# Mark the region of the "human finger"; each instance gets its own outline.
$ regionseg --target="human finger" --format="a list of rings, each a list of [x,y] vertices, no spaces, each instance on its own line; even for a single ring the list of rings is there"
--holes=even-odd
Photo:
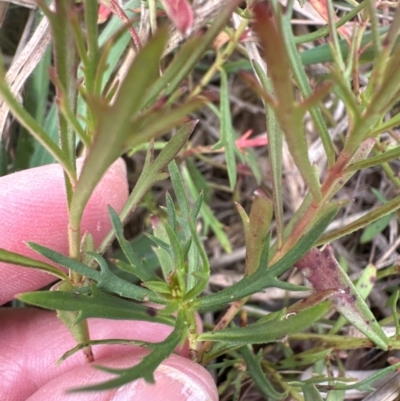
[[[86,364],[70,371],[49,382],[29,398],[27,401],[47,401],[50,395],[53,401],[120,401],[135,400],[158,401],[217,401],[218,397],[215,385],[209,373],[201,366],[189,360],[177,355],[172,355],[157,368],[154,375],[155,384],[150,384],[141,379],[127,384],[119,388],[100,392],[68,393],[70,389],[99,383],[110,379],[110,374],[93,368],[93,364]],[[144,349],[136,349],[123,354],[118,354],[96,361],[101,365],[113,368],[126,368],[139,363],[146,353]]]
[[[56,360],[64,353],[75,346],[75,341],[71,335],[56,317],[55,313],[31,308],[25,308],[17,309],[5,308],[0,311],[0,318],[2,322],[0,349],[0,392],[4,398],[16,401],[25,400],[50,382],[54,382],[49,387],[56,386],[57,378],[63,376],[64,390],[70,386],[72,378],[83,373],[79,369],[85,365],[83,356],[79,352],[71,356],[59,366],[55,366]],[[91,339],[105,339],[116,338],[141,340],[151,342],[159,342],[163,340],[170,334],[172,327],[161,324],[135,321],[113,321],[102,319],[88,319]],[[130,366],[143,357],[142,348],[123,345],[100,345],[94,347],[94,354],[96,358],[96,364],[102,363],[106,365],[110,362],[111,366]],[[196,375],[200,375],[200,380],[211,395],[215,386],[212,380],[204,369],[184,358],[173,360],[169,363],[175,370],[182,366],[184,375],[192,375],[190,380],[195,380]],[[95,380],[104,380],[98,372],[88,368],[84,368],[85,375],[88,379],[83,385],[90,385],[89,377]],[[64,374],[78,368],[80,368],[69,376]],[[123,359],[122,355],[129,355],[128,360]],[[164,373],[160,373],[162,377],[166,371],[161,369]]]
[[[52,164],[31,169],[8,175],[0,178],[0,219],[2,226],[0,233],[0,247],[8,250],[41,260],[46,260],[25,245],[25,241],[32,241],[53,249],[64,254],[68,253],[68,240],[67,236],[68,218],[63,171],[60,165]],[[106,173],[92,195],[85,209],[82,221],[82,234],[88,230],[92,235],[97,246],[110,229],[111,225],[106,206],[111,205],[117,212],[121,210],[128,196],[128,191],[125,164],[120,158]],[[31,269],[0,262],[0,281],[2,285],[0,293],[0,305],[12,299],[15,294],[33,290],[41,287],[54,281],[54,277],[46,273]]]

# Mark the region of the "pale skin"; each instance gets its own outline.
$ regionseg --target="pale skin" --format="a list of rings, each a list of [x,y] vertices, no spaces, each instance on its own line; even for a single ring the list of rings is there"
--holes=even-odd
[[[73,337],[57,318],[54,312],[30,308],[0,308],[0,392],[2,399],[11,401],[34,400],[74,401],[137,400],[187,401],[204,400],[217,401],[218,397],[214,381],[206,370],[185,357],[186,351],[181,351],[180,355],[174,354],[161,365],[155,374],[156,384],[150,385],[141,380],[118,389],[100,392],[67,394],[65,390],[105,381],[112,376],[93,368],[92,364],[85,363],[83,354],[77,353],[55,368],[55,363],[62,354],[76,345]],[[32,257],[38,258],[37,254],[26,247],[25,241],[30,240],[67,254],[67,226],[68,222],[62,171],[58,165],[49,165],[0,178],[0,247]],[[125,168],[122,161],[118,161],[107,173],[97,188],[86,208],[82,224],[82,231],[90,231],[98,245],[110,228],[106,205],[110,205],[117,211],[121,210],[128,194]],[[128,321],[115,321],[100,319],[89,319],[91,339],[119,338],[145,340],[155,342],[162,341],[171,331],[170,327],[158,324]],[[0,263],[0,305],[14,298],[16,294],[41,288],[55,280],[52,276],[30,269]],[[94,347],[96,364],[119,368],[131,366],[140,361],[146,351],[142,348],[119,345],[104,345]]]

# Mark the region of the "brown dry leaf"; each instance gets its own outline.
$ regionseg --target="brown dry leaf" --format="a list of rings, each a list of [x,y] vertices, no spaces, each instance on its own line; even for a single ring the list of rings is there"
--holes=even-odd
[[[225,32],[221,32],[215,39],[213,43],[213,47],[214,51],[217,51],[224,45],[228,42],[230,38],[228,34]]]

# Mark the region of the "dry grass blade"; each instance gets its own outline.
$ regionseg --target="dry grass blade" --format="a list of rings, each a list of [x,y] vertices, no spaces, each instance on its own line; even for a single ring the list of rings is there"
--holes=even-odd
[[[0,27],[1,27],[4,21],[8,8],[8,3],[4,2],[0,2]]]
[[[6,75],[6,79],[13,94],[17,96],[29,76],[40,61],[50,42],[50,27],[47,19],[43,18],[33,35],[24,48],[13,61]],[[0,137],[2,136],[9,112],[9,107],[4,102],[0,102]],[[54,3],[50,6],[52,7]]]
[[[399,399],[400,393],[400,374],[396,372],[391,375],[389,380],[385,381],[387,382],[381,386],[364,399],[363,401],[394,401]]]
[[[34,0],[10,0],[12,1],[4,0],[0,0],[0,4],[7,4],[12,4],[27,8],[34,9],[38,8],[37,7],[37,2]]]

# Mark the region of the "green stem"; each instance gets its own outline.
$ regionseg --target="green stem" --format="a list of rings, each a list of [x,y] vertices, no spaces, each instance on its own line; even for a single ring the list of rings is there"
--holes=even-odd
[[[380,152],[374,156],[356,163],[350,165],[346,168],[346,172],[355,172],[359,170],[369,168],[378,165],[385,164],[385,165],[389,162],[394,160],[400,158],[400,146],[396,146],[395,148],[384,152]]]
[[[291,249],[295,246],[295,245],[308,230],[315,220],[320,217],[320,214],[328,204],[328,203],[332,197],[337,191],[333,190],[337,188],[338,182],[344,181],[342,178],[344,169],[351,158],[351,156],[345,152],[343,150],[336,163],[329,171],[326,179],[321,188],[322,200],[319,204],[311,202],[298,221],[287,240],[281,248],[277,250],[270,263],[274,264],[278,261]]]
[[[314,32],[307,34],[302,35],[294,37],[294,44],[300,44],[309,42],[314,41],[329,34],[330,30],[329,26],[318,29]],[[335,24],[335,28],[337,29],[354,18],[361,10],[365,8],[367,0],[365,0],[362,2],[347,13],[338,21]]]
[[[145,163],[141,174],[135,186],[121,212],[119,217],[123,225],[125,224],[136,209],[145,195],[151,188],[156,183],[167,178],[169,174],[162,171],[173,159],[185,144],[188,137],[194,129],[196,122],[191,122],[181,127],[165,146],[155,160],[152,160],[154,151],[153,146],[149,146],[146,157]],[[106,236],[97,250],[97,253],[103,254],[115,238],[115,233],[113,229]],[[92,259],[91,265],[96,264]]]
[[[153,36],[157,29],[157,7],[156,0],[148,0],[149,12],[149,13],[150,26],[151,34],[153,34]]]
[[[273,199],[275,218],[276,223],[277,243],[279,249],[283,243],[283,202],[282,179],[282,150],[283,134],[279,127],[274,110],[274,109],[264,102],[266,113],[266,121],[268,141],[269,156],[268,159],[272,173]],[[272,94],[272,85],[262,68],[255,60],[253,66],[263,87],[268,93]]]
[[[192,92],[189,97],[194,97],[201,93],[202,89],[207,85],[218,71],[222,68],[224,64],[235,50],[242,35],[250,22],[246,19],[242,19],[241,23],[226,47],[222,52],[218,53],[216,60],[203,77],[198,85]]]
[[[367,226],[369,224],[387,215],[396,211],[400,208],[400,196],[398,196],[377,208],[369,212],[362,217],[340,229],[334,231],[322,237],[318,240],[316,244],[317,246],[331,242],[335,240]]]

